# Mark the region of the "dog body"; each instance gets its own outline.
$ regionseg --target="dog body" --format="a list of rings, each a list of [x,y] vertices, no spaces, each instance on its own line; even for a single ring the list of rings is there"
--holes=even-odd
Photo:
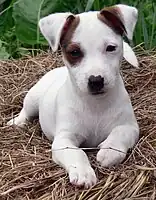
[[[128,93],[125,88],[120,72],[120,67],[123,55],[132,64],[136,67],[136,58],[132,50],[127,44],[123,42],[120,32],[124,32],[121,23],[116,29],[112,28],[112,17],[115,14],[108,14],[107,11],[84,13],[74,16],[69,13],[54,14],[41,19],[39,24],[42,32],[54,51],[57,50],[59,43],[61,44],[65,66],[48,72],[35,86],[31,88],[24,100],[24,104],[19,116],[9,122],[9,125],[14,124],[21,125],[35,116],[39,115],[39,120],[44,134],[51,140],[53,140],[52,147],[53,160],[66,169],[69,175],[70,182],[76,185],[83,185],[87,188],[95,184],[97,180],[94,170],[91,167],[86,154],[79,147],[101,147],[97,155],[97,160],[102,166],[107,167],[121,163],[124,159],[129,148],[132,148],[138,140],[139,130]],[[127,26],[129,39],[132,37],[132,33],[136,23],[137,11],[135,8],[123,5],[115,6],[123,15],[124,21]],[[68,148],[63,150],[58,150],[62,148]],[[118,14],[116,23],[118,22]]]

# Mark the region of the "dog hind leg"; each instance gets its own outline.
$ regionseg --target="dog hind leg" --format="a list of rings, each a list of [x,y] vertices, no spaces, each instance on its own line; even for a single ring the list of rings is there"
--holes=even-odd
[[[26,124],[27,120],[27,117],[26,112],[24,108],[22,108],[22,109],[17,117],[13,118],[9,121],[8,121],[7,125],[11,126],[12,125],[16,125],[20,127],[22,127]]]
[[[35,88],[34,86],[33,88],[31,88],[24,99],[23,106],[22,110],[20,112],[17,117],[13,117],[10,121],[8,121],[7,125],[11,126],[12,125],[16,125],[20,127],[22,127],[29,121],[35,117],[38,116],[38,105],[39,97],[37,97]]]

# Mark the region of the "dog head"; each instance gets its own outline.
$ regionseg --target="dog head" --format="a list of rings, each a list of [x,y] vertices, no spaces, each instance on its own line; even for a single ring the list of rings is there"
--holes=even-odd
[[[129,45],[123,41],[123,36],[124,36],[131,40],[136,23],[138,13],[136,8],[120,4],[111,7],[105,8],[100,11],[92,11],[74,15],[71,13],[60,13],[52,14],[43,18],[39,22],[40,30],[49,43],[53,51],[56,51],[60,45],[63,53],[64,63],[68,68],[72,82],[80,91],[95,94],[100,94],[105,92],[115,86],[119,73],[120,65],[123,57],[131,64],[136,67],[138,66],[136,57],[133,51]]]

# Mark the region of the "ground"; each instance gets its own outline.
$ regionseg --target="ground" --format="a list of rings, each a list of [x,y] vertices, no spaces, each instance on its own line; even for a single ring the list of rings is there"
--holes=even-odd
[[[150,55],[138,54],[140,69],[135,69],[124,62],[122,72],[126,87],[131,97],[133,106],[140,128],[140,139],[135,147],[127,156],[126,160],[116,168],[107,169],[100,167],[95,158],[97,151],[88,152],[90,160],[99,180],[98,184],[88,190],[81,189],[70,185],[66,172],[52,161],[50,148],[51,144],[43,135],[37,120],[23,129],[15,127],[7,127],[6,123],[11,117],[19,112],[22,106],[22,102],[25,95],[28,90],[40,77],[53,68],[58,67],[62,65],[62,60],[60,54],[43,53],[34,57],[28,57],[18,60],[0,61],[0,199],[15,200],[68,200],[142,200],[156,200],[156,55],[153,51]]]

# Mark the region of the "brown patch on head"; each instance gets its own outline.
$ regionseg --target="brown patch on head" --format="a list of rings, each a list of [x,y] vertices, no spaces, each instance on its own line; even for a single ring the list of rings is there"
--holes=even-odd
[[[83,53],[80,48],[79,44],[72,43],[71,40],[76,29],[80,21],[80,18],[78,16],[70,15],[67,19],[63,27],[61,36],[60,43],[64,57],[67,59],[70,64],[74,65],[78,62],[80,62],[83,56]]]
[[[119,8],[115,6],[111,6],[113,7],[108,7],[101,10],[99,14],[98,12],[98,19],[99,19],[106,24],[111,28],[118,34],[122,36],[126,35],[127,32],[125,27],[124,24],[124,20],[121,12]]]
[[[68,44],[68,42],[69,44],[71,40],[75,30],[76,30],[77,27],[80,21],[80,18],[77,16],[71,15],[67,18],[62,30],[60,42],[61,47]]]
[[[66,47],[62,48],[62,49],[64,56],[69,63],[74,66],[75,65],[81,61],[84,55],[81,49],[79,44],[77,43],[68,43]]]

